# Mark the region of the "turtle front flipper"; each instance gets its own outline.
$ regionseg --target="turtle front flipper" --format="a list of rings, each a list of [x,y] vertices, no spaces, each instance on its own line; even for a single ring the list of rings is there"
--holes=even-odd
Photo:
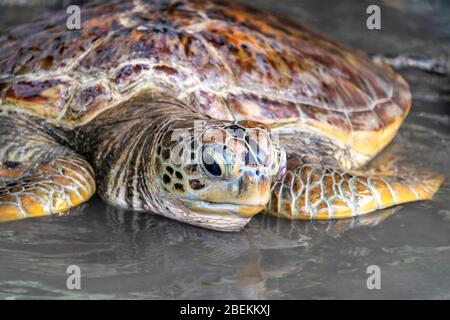
[[[33,123],[18,119],[13,119],[6,117],[0,117],[0,221],[11,221],[31,217],[35,217],[62,213],[88,200],[96,191],[94,175],[91,167],[87,161],[70,149],[60,144],[54,136],[56,131],[52,132]]]
[[[270,215],[291,219],[307,220],[320,219],[318,220],[349,218],[404,203],[422,200],[430,199],[444,180],[442,176],[425,173],[418,173],[413,176],[373,175],[352,174],[339,169],[312,164],[304,163],[295,159],[291,159],[288,164],[288,170],[284,176],[273,184],[271,200],[265,212]]]

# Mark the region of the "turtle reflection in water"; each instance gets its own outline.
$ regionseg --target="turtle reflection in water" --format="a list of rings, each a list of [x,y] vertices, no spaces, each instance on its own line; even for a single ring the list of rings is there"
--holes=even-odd
[[[205,1],[157,1],[114,1],[83,8],[83,25],[81,30],[67,31],[65,13],[13,29],[0,39],[0,221],[6,221],[62,213],[89,200],[96,192],[112,205],[134,211],[154,212],[176,220],[207,228],[225,231],[240,230],[259,212],[290,219],[336,219],[352,217],[406,202],[431,198],[442,182],[442,177],[425,172],[413,172],[409,175],[399,175],[388,169],[368,174],[357,170],[366,164],[392,140],[410,109],[411,97],[407,83],[387,65],[374,62],[364,54],[339,45],[302,26],[284,22],[267,13],[240,4]]]

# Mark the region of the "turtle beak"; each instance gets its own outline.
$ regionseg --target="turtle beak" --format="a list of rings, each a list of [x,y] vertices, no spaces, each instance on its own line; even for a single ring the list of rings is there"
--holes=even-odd
[[[236,231],[242,229],[250,220],[255,215],[264,210],[270,198],[270,185],[271,185],[269,168],[257,170],[253,168],[246,168],[242,174],[234,179],[230,180],[223,180],[210,185],[205,189],[204,193],[200,193],[194,198],[187,198],[181,199],[192,218],[195,217],[203,220],[202,226],[211,229],[226,231]]]
[[[237,216],[245,218],[250,218],[262,211],[266,207],[263,204],[259,205],[247,205],[227,203],[219,203],[204,201],[196,201],[191,203],[189,207],[191,210],[197,213],[206,215],[211,214],[218,216],[222,215],[226,215]]]
[[[254,206],[252,205],[242,205],[226,203],[217,203],[205,201],[193,201],[185,204],[189,211],[189,219],[192,221],[186,221],[189,223],[206,228],[219,231],[240,231],[246,226],[253,216],[262,211],[265,207],[265,205]]]

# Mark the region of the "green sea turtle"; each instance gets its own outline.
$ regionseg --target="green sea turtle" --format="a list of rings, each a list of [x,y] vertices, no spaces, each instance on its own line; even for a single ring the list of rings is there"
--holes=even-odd
[[[66,15],[62,14],[12,29],[0,39],[0,221],[62,213],[89,200],[96,192],[112,205],[135,211],[154,212],[176,220],[216,230],[233,231],[242,229],[254,214],[261,212],[290,219],[335,219],[355,216],[405,202],[431,198],[442,182],[442,177],[425,173],[399,177],[389,172],[370,174],[357,171],[376,155],[392,140],[410,109],[411,97],[407,83],[387,65],[373,62],[365,54],[335,43],[302,26],[283,21],[265,12],[227,1],[114,1],[83,8],[81,30],[66,30]]]

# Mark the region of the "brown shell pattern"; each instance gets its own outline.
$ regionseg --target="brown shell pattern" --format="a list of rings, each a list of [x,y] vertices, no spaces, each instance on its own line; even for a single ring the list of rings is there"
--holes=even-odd
[[[363,54],[332,42],[302,26],[283,21],[265,12],[227,1],[120,1],[82,8],[82,30],[66,30],[66,13],[14,29],[0,39],[0,107],[18,109],[67,125],[77,125],[88,122],[99,113],[127,99],[141,90],[149,90],[174,97],[194,107],[200,112],[218,119],[251,119],[275,125],[297,122],[306,126],[319,124],[348,135],[355,131],[378,131],[405,117],[411,101],[408,85],[387,66],[376,64]]]

